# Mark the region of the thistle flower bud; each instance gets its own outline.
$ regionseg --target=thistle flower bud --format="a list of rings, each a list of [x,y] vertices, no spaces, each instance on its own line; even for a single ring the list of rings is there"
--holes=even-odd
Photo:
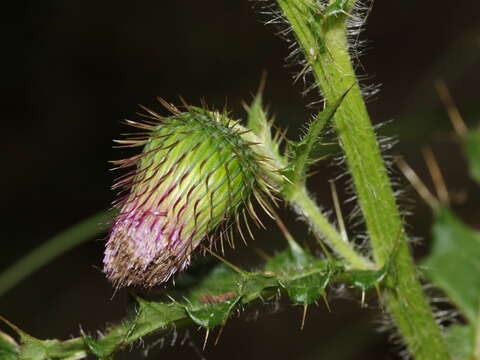
[[[167,105],[172,113],[171,117],[162,117],[148,109],[147,120],[142,123],[127,121],[132,125],[145,131],[129,139],[116,141],[123,147],[144,146],[142,153],[127,159],[114,162],[118,168],[135,167],[130,172],[120,177],[113,187],[127,193],[115,205],[120,211],[113,224],[106,246],[104,261],[104,273],[117,286],[137,285],[148,287],[167,281],[173,274],[186,268],[190,262],[191,254],[205,238],[210,238],[210,245],[216,238],[208,235],[231,218],[239,222],[241,212],[246,221],[245,208],[257,219],[250,201],[252,193],[264,209],[269,208],[265,195],[271,196],[272,185],[267,172],[274,170],[268,161],[255,150],[258,145],[251,142],[252,134],[222,113],[190,107],[184,113],[171,105]]]

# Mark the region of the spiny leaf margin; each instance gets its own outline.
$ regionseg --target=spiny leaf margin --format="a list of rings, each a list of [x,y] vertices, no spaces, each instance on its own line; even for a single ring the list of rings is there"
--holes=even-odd
[[[136,304],[135,311],[119,324],[106,329],[105,334],[97,338],[83,333],[81,337],[64,341],[54,339],[40,340],[14,328],[20,336],[21,342],[18,353],[12,352],[9,360],[45,360],[49,359],[64,360],[82,359],[91,354],[103,359],[110,359],[118,351],[148,335],[164,333],[193,323],[207,329],[224,325],[233,312],[259,300],[262,303],[271,301],[284,291],[293,304],[306,306],[317,302],[320,297],[324,296],[327,285],[334,281],[343,281],[363,291],[364,285],[358,285],[355,273],[345,269],[342,264],[335,262],[326,262],[316,258],[299,247],[300,251],[291,248],[270,258],[263,270],[254,272],[243,271],[240,273],[223,264],[217,266],[193,288],[178,294],[166,301],[148,301],[133,294]]]

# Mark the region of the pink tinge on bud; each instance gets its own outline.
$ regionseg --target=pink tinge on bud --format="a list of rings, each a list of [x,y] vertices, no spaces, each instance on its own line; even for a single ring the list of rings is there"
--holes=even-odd
[[[189,242],[182,240],[183,225],[176,223],[172,226],[167,217],[167,212],[163,210],[135,208],[128,204],[114,222],[105,251],[104,261],[104,271],[109,279],[119,286],[139,285],[150,286],[166,281],[177,271],[182,271],[188,264],[190,259],[188,246]]]

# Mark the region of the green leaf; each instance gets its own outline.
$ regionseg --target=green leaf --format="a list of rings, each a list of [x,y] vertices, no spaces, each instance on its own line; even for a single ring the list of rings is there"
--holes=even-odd
[[[242,303],[247,303],[258,298],[263,300],[267,290],[278,287],[279,286],[278,281],[274,274],[266,273],[248,273],[244,279],[241,287],[242,291]]]
[[[448,209],[442,209],[437,213],[433,228],[433,244],[431,253],[424,263],[426,267],[426,274],[434,284],[443,290],[468,321],[468,325],[453,325],[447,330],[446,340],[453,358],[464,360],[476,359],[478,355],[473,356],[474,349],[480,344],[474,345],[476,339],[480,339],[480,233],[467,226]]]
[[[235,290],[238,290],[239,284],[243,278],[243,274],[236,271],[224,264],[221,264],[214,267],[207,275],[200,280],[194,288],[190,290],[188,297],[190,302],[195,302],[205,295],[214,295],[218,293],[222,293]]]
[[[18,346],[12,338],[6,334],[0,331],[0,359],[3,360],[18,360],[19,358],[19,348]]]
[[[212,328],[225,322],[228,318],[233,308],[241,298],[240,287],[244,275],[237,272],[225,265],[221,265],[214,268],[210,274],[200,282],[198,286],[190,292],[186,299],[185,309],[191,319],[197,324],[206,328]]]
[[[376,270],[350,270],[346,272],[346,276],[350,284],[364,292],[378,285],[382,282],[385,277],[387,273],[387,267],[383,267],[382,269]]]
[[[464,144],[466,154],[468,158],[471,177],[478,183],[480,184],[480,130],[475,130],[469,132],[466,137],[466,140]]]
[[[186,306],[186,309],[189,316],[196,324],[209,329],[224,323],[228,318],[233,308],[242,297],[239,295],[234,295],[230,298],[230,294],[236,294],[233,292],[210,297],[206,302],[206,303],[200,306]]]
[[[332,3],[326,7],[323,13],[323,23],[327,23],[328,22],[328,18],[331,17],[340,15],[345,16],[349,13],[347,12],[348,8],[348,0],[337,0]]]
[[[307,273],[303,276],[287,282],[285,286],[290,299],[294,304],[309,305],[315,303],[321,297],[325,297],[325,290],[331,279],[331,274],[327,271],[316,269],[312,269],[314,273]]]
[[[260,91],[255,97],[251,105],[247,109],[248,114],[248,118],[247,127],[256,135],[260,137],[270,137],[270,127],[268,123],[268,119],[266,114],[263,108],[263,97]]]
[[[50,340],[40,340],[28,334],[0,315],[0,320],[6,324],[19,335],[21,346],[16,345],[15,341],[7,335],[0,331],[0,359],[3,360],[3,355],[7,356],[11,358],[13,350],[18,354],[13,359],[26,360],[48,360],[53,359],[74,360],[84,358],[86,354],[83,344],[79,339],[73,339],[65,341],[61,341],[56,339]]]
[[[279,139],[272,137],[272,127],[273,121],[268,119],[267,113],[265,111],[263,107],[263,98],[262,94],[260,90],[255,97],[251,105],[246,108],[248,115],[247,128],[251,130],[261,141],[265,146],[267,148],[271,151],[275,159],[280,159],[281,157],[279,149]]]
[[[97,358],[102,359],[107,359],[112,357],[118,346],[122,342],[122,338],[114,339],[112,335],[108,337],[108,341],[104,341],[100,342],[96,339],[92,337],[85,335],[83,339],[85,344],[88,348]]]
[[[48,349],[51,345],[51,340],[40,341],[32,338],[33,339],[22,339],[22,343],[20,355],[20,359],[25,360],[41,360],[48,359]]]
[[[285,288],[290,299],[294,304],[309,305],[314,303],[321,297],[325,295],[325,289],[332,278],[334,272],[330,266],[322,261],[317,259],[299,247],[291,244],[291,248],[277,255],[266,264],[266,270],[270,271],[276,274],[280,285]]]
[[[474,345],[474,330],[472,326],[455,324],[450,326],[447,330],[445,336],[445,340],[451,356],[452,356],[452,360],[469,360],[474,359],[472,356]]]
[[[319,113],[313,121],[309,124],[305,134],[300,141],[296,142],[291,141],[288,143],[289,147],[288,151],[291,157],[289,165],[285,170],[285,175],[289,178],[292,183],[297,184],[303,183],[306,179],[306,174],[310,165],[316,161],[314,155],[321,147],[321,134],[326,129],[328,124],[335,114],[336,111],[341,104],[343,100],[348,93],[347,91],[334,103],[326,107],[323,111]]]
[[[472,324],[476,322],[480,301],[480,233],[466,226],[450,210],[444,209],[437,213],[433,228],[433,245],[431,253],[425,262],[427,275],[435,285],[443,289],[449,297]]]
[[[166,329],[175,322],[185,317],[185,312],[180,304],[173,302],[163,302],[147,301],[137,297],[136,299],[139,305],[137,312],[138,313],[132,323],[132,327],[127,334],[125,341],[130,342],[154,331],[162,330]]]
[[[206,328],[212,328],[223,323],[227,320],[236,304],[241,300],[245,303],[255,299],[261,297],[264,290],[278,285],[277,281],[270,276],[260,273],[240,273],[225,265],[220,265],[213,269],[211,273],[201,281],[197,287],[190,292],[186,299],[186,303],[185,308],[190,318],[197,324]]]
[[[325,42],[324,38],[330,27],[331,27],[339,21],[344,21],[349,11],[349,0],[336,0],[325,6],[313,1],[308,7],[308,12],[304,15],[307,23],[313,35],[314,34],[319,34],[317,39],[320,53],[326,50]],[[297,11],[301,11],[305,13],[296,3]]]
[[[20,360],[48,360],[53,359],[72,360],[86,358],[86,352],[83,346],[83,344],[76,339],[64,341],[62,342],[56,339],[50,340],[40,340],[24,334],[21,336],[22,344],[19,357]]]

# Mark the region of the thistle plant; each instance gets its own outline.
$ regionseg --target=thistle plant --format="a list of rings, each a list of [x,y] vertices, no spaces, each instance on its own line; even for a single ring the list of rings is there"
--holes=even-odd
[[[138,130],[117,143],[120,147],[139,148],[139,153],[129,158],[113,162],[116,169],[123,171],[113,188],[120,192],[113,211],[99,215],[112,219],[103,261],[103,271],[115,288],[131,287],[135,310],[121,322],[96,336],[87,334],[65,341],[36,339],[2,318],[18,335],[19,343],[0,332],[0,359],[82,359],[90,355],[111,360],[117,352],[149,335],[163,334],[194,324],[206,330],[205,347],[211,330],[225,325],[232,314],[247,307],[270,302],[281,296],[304,309],[302,327],[309,306],[328,300],[328,289],[331,284],[343,284],[360,291],[363,306],[366,292],[376,290],[379,307],[387,313],[409,356],[418,360],[480,359],[479,292],[478,233],[454,217],[444,196],[446,186],[441,182],[438,167],[430,167],[440,200],[435,199],[401,160],[400,167],[429,202],[436,216],[433,253],[426,261],[428,278],[450,298],[464,316],[464,322],[453,326],[435,313],[411,254],[408,237],[389,174],[389,164],[385,161],[365,104],[364,97],[354,66],[358,32],[364,24],[369,7],[354,0],[278,0],[258,2],[267,8],[275,23],[284,24],[280,33],[294,41],[291,55],[301,66],[294,79],[313,77],[311,89],[317,89],[326,106],[308,122],[303,136],[298,141],[288,140],[282,130],[273,131],[273,123],[263,106],[262,87],[250,105],[246,106],[247,121],[233,120],[228,113],[184,105],[181,109],[161,100],[169,115],[163,116],[144,107],[143,120],[126,122]],[[307,179],[323,148],[322,140],[329,131],[334,133],[342,152],[360,213],[366,229],[362,246],[358,246],[353,230],[346,228],[341,215],[341,205],[334,193],[338,226],[319,206],[307,186]],[[251,272],[223,258],[225,245],[252,232],[248,222],[262,223],[256,213],[261,209],[273,217],[285,238],[283,251],[265,258],[265,263]],[[5,289],[66,248],[57,246],[71,236],[70,231],[35,251],[0,277],[0,289]],[[319,256],[299,244],[277,214],[277,205],[287,205],[306,222],[321,251]],[[193,284],[177,288],[171,279],[190,265],[197,251],[221,260],[206,273],[197,274],[192,270]],[[479,130],[471,131],[453,115],[456,130],[471,164],[473,178],[478,181]],[[157,287],[165,289],[166,295],[162,300],[146,300],[133,287]],[[445,261],[458,255],[457,243],[476,256],[464,256],[461,266],[443,267]],[[101,232],[96,222],[79,225],[87,233],[70,242],[71,246]],[[448,97],[447,108],[452,115],[452,100]],[[458,274],[462,275],[462,283],[454,280]]]

